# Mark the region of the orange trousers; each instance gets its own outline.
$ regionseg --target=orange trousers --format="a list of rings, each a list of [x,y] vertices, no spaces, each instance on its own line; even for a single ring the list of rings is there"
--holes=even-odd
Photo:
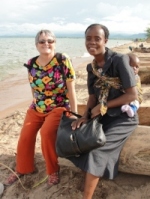
[[[54,109],[50,112],[46,114],[41,113],[34,111],[36,110],[28,109],[24,122],[19,139],[17,148],[16,165],[16,171],[22,174],[25,174],[34,172],[35,168],[34,163],[34,157],[35,149],[36,137],[39,130],[40,128],[41,141],[41,145],[42,151],[46,164],[46,173],[49,175],[59,170],[58,159],[58,157],[56,153],[55,146],[57,131],[60,120],[62,113],[67,108],[60,107]]]

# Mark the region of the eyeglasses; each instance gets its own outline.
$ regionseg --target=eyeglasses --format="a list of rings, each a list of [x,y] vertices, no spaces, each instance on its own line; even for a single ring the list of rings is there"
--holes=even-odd
[[[49,39],[47,40],[39,40],[38,43],[41,44],[45,44],[47,42],[49,44],[51,44],[55,42],[54,40]]]

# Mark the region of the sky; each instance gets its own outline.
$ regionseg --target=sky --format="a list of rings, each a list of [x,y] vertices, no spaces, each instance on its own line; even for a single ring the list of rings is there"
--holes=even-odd
[[[108,0],[0,0],[0,36],[15,35],[35,35],[39,30],[44,29],[49,29],[56,33],[60,32],[69,34],[76,32],[84,32],[88,25],[95,23],[100,23],[104,25],[109,29],[110,33],[126,33],[128,34],[145,33],[146,28],[150,26],[150,0],[114,0],[116,1]]]

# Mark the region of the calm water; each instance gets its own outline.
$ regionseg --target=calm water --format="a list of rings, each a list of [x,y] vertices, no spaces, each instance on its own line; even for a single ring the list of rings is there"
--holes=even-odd
[[[19,73],[24,73],[23,64],[24,63],[30,58],[38,55],[38,53],[35,47],[34,40],[34,38],[0,38],[0,81],[6,78],[14,76]],[[64,52],[68,54],[72,59],[76,59],[82,63],[82,59],[84,59],[89,56],[89,55],[86,50],[84,43],[84,38],[58,38],[57,40],[56,47],[56,51],[59,52]],[[128,43],[132,42],[128,40],[109,40],[108,44],[107,45],[109,48],[127,43]]]

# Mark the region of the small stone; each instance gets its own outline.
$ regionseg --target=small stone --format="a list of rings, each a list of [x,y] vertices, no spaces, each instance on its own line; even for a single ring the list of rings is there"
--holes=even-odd
[[[0,182],[0,198],[3,193],[4,189],[4,185]]]

